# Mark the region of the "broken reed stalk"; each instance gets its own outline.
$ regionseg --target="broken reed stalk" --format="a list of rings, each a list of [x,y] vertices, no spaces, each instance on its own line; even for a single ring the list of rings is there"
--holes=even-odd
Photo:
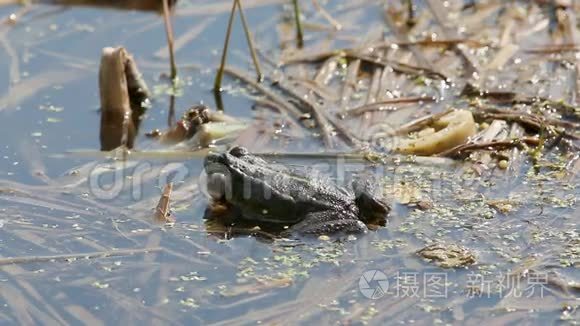
[[[170,95],[170,101],[169,105],[168,114],[167,124],[170,128],[171,127],[174,125],[175,121],[175,106],[176,98],[174,94]]]
[[[220,66],[216,75],[214,83],[214,92],[221,92],[221,87],[224,71],[227,54],[229,43],[234,16],[236,8],[238,4],[238,0],[234,0],[233,3],[229,18],[228,23],[224,45],[221,58]]]
[[[414,11],[413,2],[412,0],[407,0],[407,8],[408,14],[407,21],[406,23],[408,27],[411,27],[415,25],[415,15]]]
[[[250,51],[254,66],[256,70],[257,76],[258,81],[260,82],[264,79],[261,71],[260,66],[259,60],[254,46],[253,39],[251,32],[246,21],[245,16],[243,12],[242,4],[240,0],[235,0],[239,9],[240,19],[241,17],[242,24],[246,37]]]
[[[174,52],[174,40],[173,33],[172,24],[170,16],[170,11],[168,1],[170,0],[163,0],[163,12],[166,35],[168,43],[168,47],[170,62],[170,67],[171,71],[170,73],[171,81],[174,82],[177,75],[177,69],[175,61]]]
[[[298,2],[297,0],[293,0],[294,13],[295,17],[295,21],[297,33],[297,47],[302,48],[304,44],[302,27],[300,19],[300,11],[299,7]]]
[[[156,222],[171,223],[175,223],[175,218],[171,217],[170,206],[171,195],[173,188],[173,184],[170,182],[166,184],[163,190],[159,201],[154,214],[154,219]]]
[[[123,145],[129,149],[133,148],[134,140],[139,128],[142,116],[146,109],[144,103],[148,102],[149,94],[148,88],[139,71],[132,56],[123,47],[115,48],[108,47],[103,49],[99,70],[99,87],[101,110],[100,138],[101,150],[109,151]]]
[[[250,50],[253,62],[256,70],[257,76],[258,81],[261,82],[263,78],[257,54],[253,43],[252,36],[246,21],[242,6],[240,0],[233,0],[233,3],[229,18],[228,23],[225,40],[221,58],[220,66],[216,75],[214,83],[214,92],[220,92],[221,88],[229,44],[233,22],[234,17],[237,7],[240,12],[240,16]]]

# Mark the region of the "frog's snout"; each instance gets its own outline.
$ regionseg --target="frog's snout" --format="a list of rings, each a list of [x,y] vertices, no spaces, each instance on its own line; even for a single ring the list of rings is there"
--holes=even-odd
[[[224,173],[216,172],[212,173],[207,171],[207,191],[211,198],[215,200],[220,200],[224,198],[226,193],[227,178]]]
[[[207,193],[213,200],[224,200],[230,187],[230,173],[224,161],[224,154],[210,153],[206,158],[204,164],[204,170],[206,177],[204,186],[206,187]]]

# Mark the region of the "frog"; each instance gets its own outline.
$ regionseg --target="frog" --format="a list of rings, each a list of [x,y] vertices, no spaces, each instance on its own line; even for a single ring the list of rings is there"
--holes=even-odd
[[[353,178],[350,189],[338,185],[328,178],[312,173],[304,172],[289,166],[273,163],[251,153],[245,147],[235,146],[228,151],[222,152],[209,152],[204,161],[207,192],[213,202],[224,204],[233,212],[231,222],[246,221],[279,225],[283,226],[283,235],[309,235],[366,233],[369,229],[368,223],[384,225],[391,210],[390,204],[378,195],[378,185],[369,178],[359,177]]]
[[[456,268],[468,266],[476,263],[476,257],[471,251],[461,246],[456,244],[434,243],[416,252],[420,256],[430,261],[443,268]]]

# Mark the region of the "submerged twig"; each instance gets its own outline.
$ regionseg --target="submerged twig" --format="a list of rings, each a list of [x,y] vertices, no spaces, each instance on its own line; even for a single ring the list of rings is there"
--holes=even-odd
[[[367,112],[378,111],[385,110],[385,107],[396,105],[404,104],[423,103],[427,103],[434,102],[436,99],[433,97],[407,97],[405,98],[397,98],[384,100],[377,102],[367,104],[345,111],[349,115],[354,115],[354,116],[363,114]]]
[[[469,83],[467,83],[461,93],[461,96],[471,97],[475,97],[489,100],[499,104],[515,104],[538,105],[552,108],[556,110],[564,116],[569,116],[578,120],[580,116],[580,110],[573,106],[564,102],[551,100],[547,98],[534,96],[529,96],[513,92],[505,91],[493,91],[480,89]]]
[[[526,137],[518,139],[510,140],[494,141],[479,143],[473,143],[463,144],[443,152],[439,153],[438,156],[447,157],[459,157],[470,153],[477,150],[503,150],[512,148],[516,147],[520,148],[524,145],[538,146],[540,143],[540,139],[535,137]]]
[[[4,265],[38,263],[42,262],[63,261],[68,261],[80,259],[90,259],[123,256],[146,253],[152,253],[161,251],[162,247],[154,247],[150,248],[134,249],[115,250],[100,252],[96,252],[81,254],[69,254],[45,256],[34,256],[16,257],[0,258],[0,266]]]
[[[472,112],[479,119],[497,119],[517,122],[527,128],[537,132],[543,130],[546,125],[554,127],[559,127],[573,130],[577,130],[580,128],[580,124],[558,119],[545,117],[535,114],[520,112],[515,112],[506,110],[491,108],[481,108],[477,111]],[[580,139],[580,138],[577,134],[564,131],[563,133],[565,138]]]
[[[319,12],[334,28],[334,29],[338,31],[342,29],[342,25],[337,21],[319,4],[317,0],[312,0],[313,5]]]
[[[580,47],[578,45],[571,43],[573,44],[561,44],[549,45],[542,47],[532,48],[524,50],[523,52],[533,54],[550,54],[566,52],[576,52],[580,51]]]
[[[246,83],[267,97],[272,101],[285,110],[286,112],[291,114],[294,118],[299,119],[302,114],[300,111],[288,103],[288,101],[268,88],[259,83],[254,81],[246,75],[240,70],[232,67],[226,66],[223,71],[230,75]]]
[[[350,59],[359,59],[366,63],[377,65],[383,67],[391,67],[395,71],[401,73],[413,75],[423,75],[432,78],[446,81],[450,80],[443,74],[427,67],[416,66],[392,60],[383,60],[374,58],[370,56],[359,53],[351,52],[346,53],[346,57]]]
[[[279,63],[281,66],[293,63],[308,62],[317,62],[321,60],[324,60],[332,56],[336,56],[345,58],[349,60],[360,60],[365,63],[375,65],[382,67],[391,67],[395,72],[414,75],[424,75],[431,78],[444,80],[446,81],[449,79],[444,74],[427,67],[417,66],[392,60],[388,60],[375,58],[370,55],[361,53],[360,50],[343,49],[345,50],[335,50],[307,55],[297,56],[293,58],[289,58]]]
[[[3,49],[9,58],[10,62],[11,62],[9,72],[9,80],[10,84],[18,84],[21,80],[20,64],[20,60],[18,53],[7,37],[6,33],[0,33],[0,45]],[[0,98],[0,111],[2,108],[2,98]]]
[[[332,139],[330,131],[329,124],[327,117],[323,115],[320,108],[318,104],[302,96],[294,89],[283,84],[282,82],[278,81],[277,86],[294,98],[299,101],[309,109],[307,113],[311,113],[313,117],[316,121],[321,132],[322,138],[325,145],[328,148],[332,147]]]
[[[278,64],[283,66],[284,65],[300,63],[310,63],[322,61],[334,56],[344,57],[346,53],[356,53],[366,49],[386,49],[396,47],[411,47],[415,46],[434,47],[447,47],[462,44],[474,47],[489,47],[492,45],[472,39],[458,38],[453,39],[442,39],[434,40],[430,39],[416,40],[404,40],[396,42],[388,41],[383,41],[367,44],[363,47],[341,48],[340,49],[324,50],[316,52],[313,51],[308,53],[300,52],[284,58]]]
[[[264,231],[259,228],[249,228],[235,226],[215,225],[210,226],[206,225],[206,233],[218,236],[218,235],[226,239],[231,239],[238,236],[254,236],[262,239],[271,241],[275,240],[280,237],[272,233]]]
[[[293,82],[301,85],[309,89],[314,93],[325,100],[333,101],[337,101],[339,99],[339,95],[335,93],[328,87],[323,84],[318,83],[314,80],[298,78],[291,76],[286,77]]]

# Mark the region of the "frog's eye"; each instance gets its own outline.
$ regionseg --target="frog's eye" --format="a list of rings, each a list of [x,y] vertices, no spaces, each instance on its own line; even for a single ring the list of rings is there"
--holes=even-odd
[[[249,154],[247,149],[243,147],[239,146],[237,146],[230,149],[229,153],[234,156],[239,158],[248,154]]]
[[[208,176],[207,183],[207,189],[208,193],[213,199],[218,200],[222,199],[225,195],[226,191],[226,183],[227,181],[225,175],[222,173],[213,173]]]

